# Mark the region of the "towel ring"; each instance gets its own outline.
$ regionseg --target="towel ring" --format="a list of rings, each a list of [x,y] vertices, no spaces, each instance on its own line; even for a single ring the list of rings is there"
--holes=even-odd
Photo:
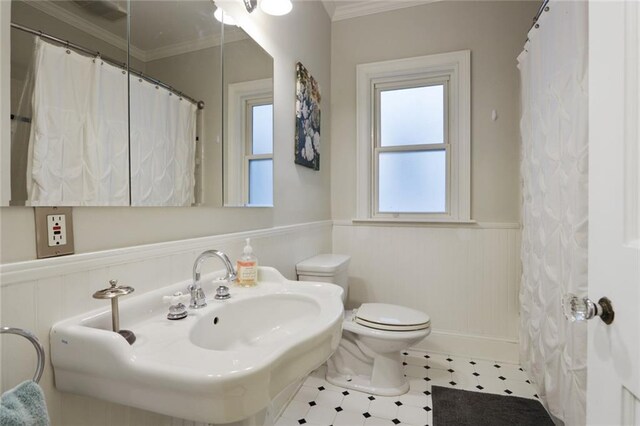
[[[37,337],[32,333],[26,330],[18,328],[6,327],[0,327],[0,334],[13,334],[21,336],[25,338],[31,342],[36,350],[37,354],[37,367],[33,379],[34,382],[38,383],[42,376],[44,369],[45,359],[45,355],[44,348]]]

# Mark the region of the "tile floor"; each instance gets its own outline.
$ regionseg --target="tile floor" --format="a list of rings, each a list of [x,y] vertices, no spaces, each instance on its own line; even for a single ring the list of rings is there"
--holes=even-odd
[[[393,426],[400,425],[423,426],[432,424],[432,411],[431,386],[436,385],[480,392],[508,395],[534,399],[538,398],[535,389],[524,370],[515,364],[473,359],[411,350],[403,352],[403,363],[406,375],[410,381],[410,389],[407,394],[396,397],[380,397],[338,387],[328,383],[324,378],[326,366],[321,367],[309,375],[277,422],[275,426],[319,426],[323,425],[344,426]]]

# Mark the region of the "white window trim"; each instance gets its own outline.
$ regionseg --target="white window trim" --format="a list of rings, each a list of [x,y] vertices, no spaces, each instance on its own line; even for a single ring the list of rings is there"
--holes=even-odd
[[[245,108],[248,101],[258,98],[273,97],[273,80],[269,78],[244,82],[229,84],[227,93],[228,101],[227,123],[224,162],[225,177],[224,206],[231,206],[246,205],[245,176],[245,164],[246,135],[247,129]]]
[[[408,222],[471,222],[470,211],[470,50],[454,52],[404,59],[357,65],[357,203],[356,220],[363,221]],[[375,84],[386,79],[405,78],[422,78],[425,77],[449,77],[448,89],[450,93],[449,115],[450,119],[449,133],[450,147],[450,170],[448,184],[449,208],[447,214],[403,214],[396,217],[376,217],[374,205],[374,176],[373,172],[374,126],[374,108]]]

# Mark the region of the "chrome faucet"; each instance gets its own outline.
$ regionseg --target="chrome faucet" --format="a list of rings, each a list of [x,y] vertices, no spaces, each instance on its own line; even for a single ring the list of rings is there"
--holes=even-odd
[[[236,273],[231,262],[226,254],[218,250],[207,250],[199,255],[196,259],[193,266],[193,282],[188,288],[191,294],[190,307],[195,309],[204,307],[207,305],[204,291],[201,287],[199,282],[201,277],[200,270],[201,265],[205,259],[213,257],[219,258],[223,263],[227,271],[227,274],[224,279],[226,283],[236,280]],[[223,284],[216,289],[215,299],[228,299],[230,296],[228,286]]]

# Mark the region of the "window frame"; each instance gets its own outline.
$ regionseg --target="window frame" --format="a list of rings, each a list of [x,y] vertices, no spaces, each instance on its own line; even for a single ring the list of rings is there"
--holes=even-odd
[[[470,216],[470,50],[404,59],[357,65],[357,205],[356,220],[402,222],[472,222]],[[446,211],[441,213],[379,212],[378,207],[378,177],[380,152],[444,150],[446,154]],[[380,147],[380,92],[387,88],[407,88],[441,84],[445,85],[444,144],[407,145],[391,147]]]

